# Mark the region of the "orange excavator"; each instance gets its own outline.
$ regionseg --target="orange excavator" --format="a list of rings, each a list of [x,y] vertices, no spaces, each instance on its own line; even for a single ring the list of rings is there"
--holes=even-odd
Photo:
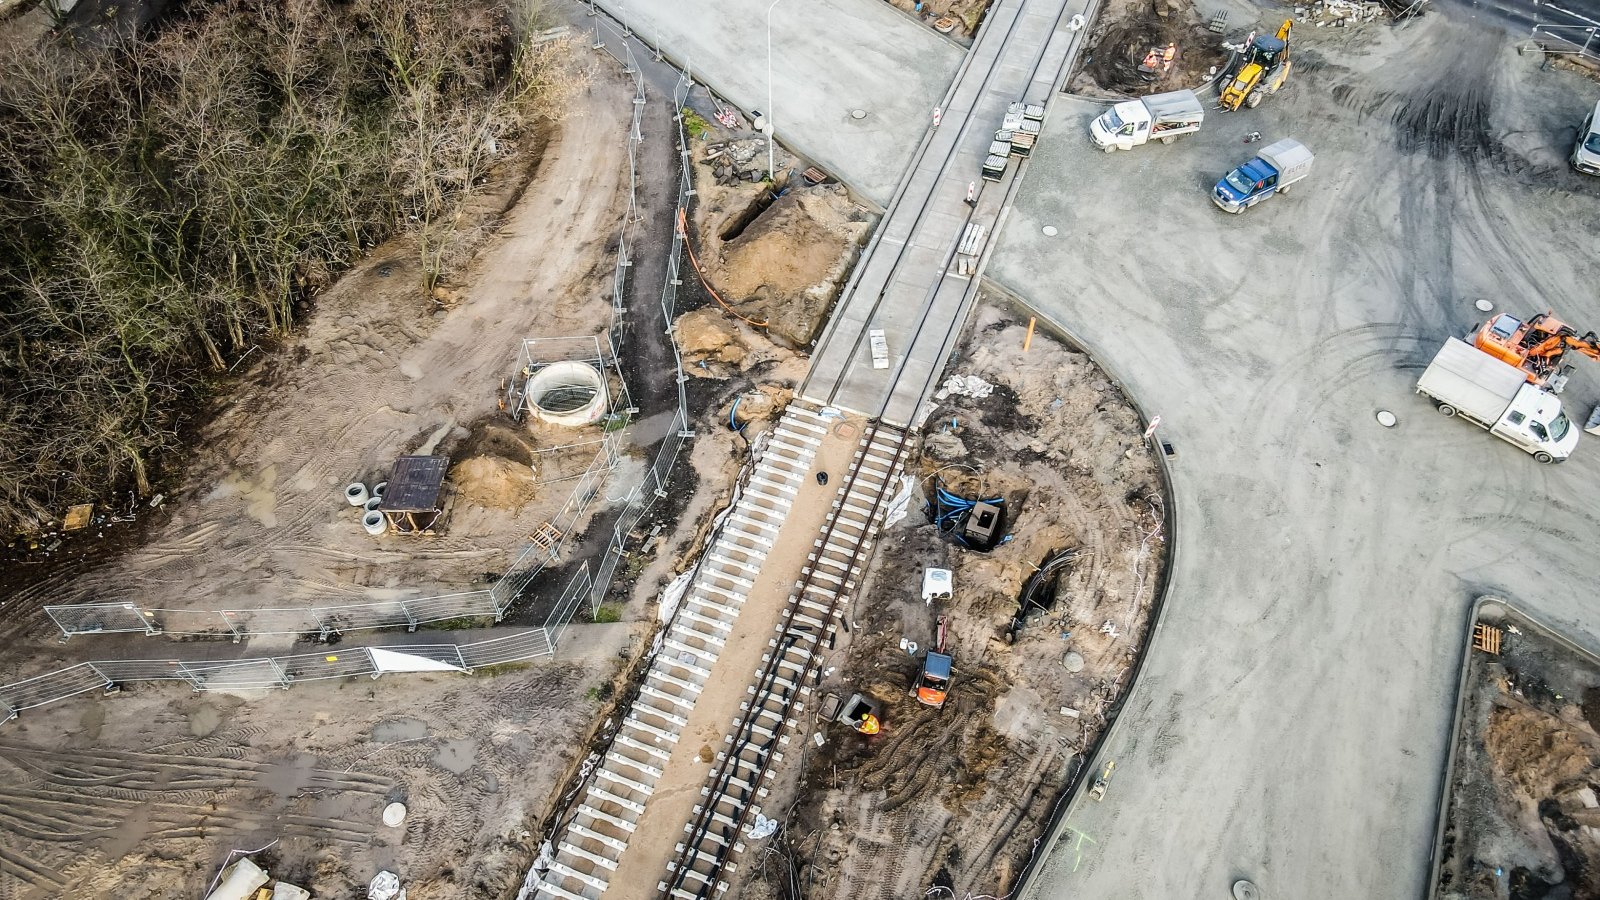
[[[1529,382],[1559,390],[1564,384],[1569,367],[1563,368],[1561,363],[1569,350],[1600,361],[1600,338],[1593,330],[1581,335],[1571,326],[1554,317],[1552,310],[1521,321],[1510,314],[1500,314],[1473,331],[1472,342],[1477,349],[1524,371]]]

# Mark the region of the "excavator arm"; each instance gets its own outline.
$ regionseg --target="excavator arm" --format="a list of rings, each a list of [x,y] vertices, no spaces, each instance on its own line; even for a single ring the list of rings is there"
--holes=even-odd
[[[1482,326],[1474,335],[1474,343],[1477,348],[1509,364],[1525,370],[1529,382],[1543,384],[1560,372],[1562,359],[1568,351],[1574,351],[1600,362],[1600,337],[1593,330],[1581,336],[1570,326],[1558,319],[1550,311],[1533,315],[1523,323],[1510,316],[1503,315]]]

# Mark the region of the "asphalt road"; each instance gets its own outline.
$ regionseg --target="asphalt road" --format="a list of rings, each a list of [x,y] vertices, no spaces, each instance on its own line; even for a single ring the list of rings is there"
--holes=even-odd
[[[1550,3],[1539,0],[1432,0],[1451,13],[1490,27],[1502,27],[1520,39],[1528,37],[1536,25],[1553,29],[1546,38],[1556,37],[1574,41],[1581,46],[1588,37],[1588,29],[1600,26],[1600,0],[1556,0]],[[1596,55],[1600,55],[1600,31],[1591,46]]]
[[[1179,451],[1173,466],[1176,532],[1166,615],[1106,756],[1118,763],[1105,800],[1078,804],[1027,898],[1224,898],[1235,878],[1253,878],[1268,898],[1407,898],[1423,896],[1466,611],[1475,596],[1494,593],[1521,602],[1591,646],[1600,646],[1600,615],[1593,606],[1600,515],[1591,499],[1600,476],[1600,438],[1588,437],[1570,462],[1548,467],[1463,422],[1442,418],[1412,388],[1441,341],[1481,320],[1474,299],[1519,313],[1551,307],[1586,328],[1599,325],[1600,184],[1563,166],[1578,120],[1600,95],[1596,85],[1515,54],[1503,33],[1433,14],[1406,26],[1302,36],[1306,75],[1259,110],[1209,116],[1203,132],[1180,143],[1107,156],[1088,148],[1085,129],[1099,105],[1066,99],[1055,109],[989,272],[1078,337],[1124,385]],[[1209,186],[1253,151],[1239,142],[1249,130],[1300,138],[1317,153],[1316,169],[1293,193],[1231,218],[1210,205]],[[1581,420],[1600,398],[1600,367],[1581,359],[1565,402]],[[1394,430],[1374,421],[1380,408],[1399,416]]]

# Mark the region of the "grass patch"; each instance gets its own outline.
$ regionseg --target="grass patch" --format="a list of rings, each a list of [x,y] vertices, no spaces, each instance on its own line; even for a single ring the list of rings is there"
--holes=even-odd
[[[621,612],[619,608],[614,605],[606,604],[597,608],[593,614],[592,621],[597,624],[606,624],[621,622]]]
[[[691,139],[700,139],[710,130],[709,122],[686,106],[680,110],[684,127]]]

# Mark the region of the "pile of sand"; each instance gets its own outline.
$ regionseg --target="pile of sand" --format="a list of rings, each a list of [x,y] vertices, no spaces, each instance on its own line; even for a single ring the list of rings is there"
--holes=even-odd
[[[486,507],[513,510],[519,509],[531,501],[536,494],[535,473],[531,466],[498,456],[487,455],[468,458],[456,464],[452,469],[449,477],[458,497],[469,503]]]
[[[1484,737],[1485,750],[1494,768],[1526,799],[1540,800],[1552,794],[1557,786],[1587,771],[1593,765],[1583,741],[1558,718],[1540,710],[1520,707],[1498,707],[1493,710]]]

